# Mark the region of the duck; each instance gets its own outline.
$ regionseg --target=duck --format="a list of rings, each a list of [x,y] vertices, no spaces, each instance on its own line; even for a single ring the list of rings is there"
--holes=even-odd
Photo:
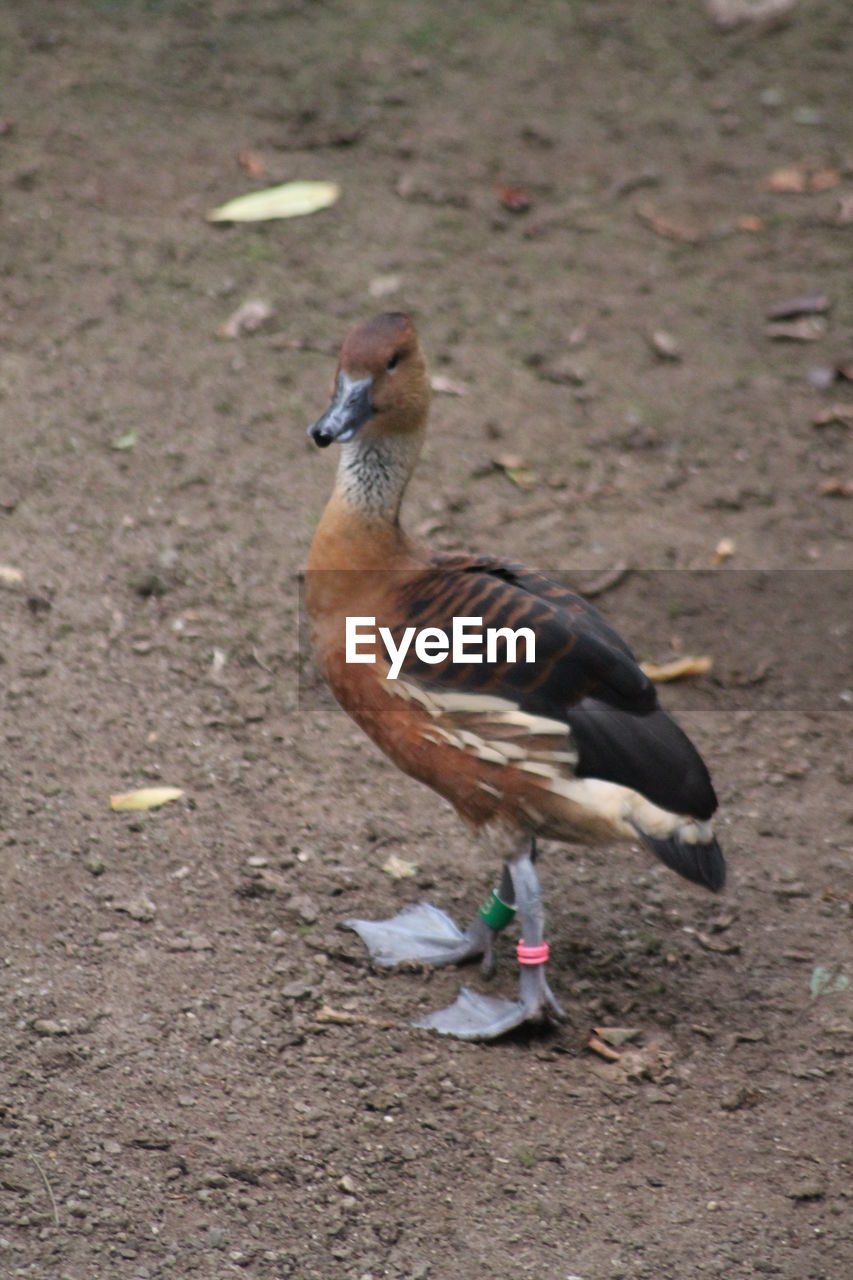
[[[725,884],[726,864],[712,825],[717,799],[707,766],[691,740],[666,711],[628,644],[592,604],[544,572],[499,556],[432,549],[405,532],[400,509],[422,447],[432,397],[430,379],[414,322],[402,312],[386,312],[359,322],[343,340],[327,409],[307,430],[315,446],[340,448],[333,491],[313,536],[305,576],[305,600],[316,663],[338,703],[400,770],[440,794],[501,859],[501,873],[495,887],[464,929],[434,903],[416,902],[388,920],[347,919],[377,965],[390,967],[409,962],[432,968],[480,960],[485,977],[495,970],[496,938],[514,920],[519,927],[517,999],[504,999],[463,987],[453,1004],[420,1017],[414,1025],[468,1040],[492,1040],[528,1023],[543,1025],[566,1016],[547,979],[549,953],[541,885],[536,867],[537,840],[596,846],[641,845],[684,878],[717,893]]]

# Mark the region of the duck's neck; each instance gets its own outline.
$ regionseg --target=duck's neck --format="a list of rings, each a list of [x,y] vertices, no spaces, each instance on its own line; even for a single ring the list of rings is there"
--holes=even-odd
[[[409,542],[399,525],[399,512],[404,493],[420,452],[422,432],[412,432],[404,435],[373,437],[366,434],[342,446],[335,488],[317,529],[312,547],[309,568],[366,567],[374,562],[380,564],[392,556],[395,548],[401,548]]]
[[[374,437],[366,435],[343,445],[337,475],[335,493],[346,507],[350,508],[355,519],[365,522],[397,525],[402,498],[420,452],[422,437],[420,431],[403,435]]]

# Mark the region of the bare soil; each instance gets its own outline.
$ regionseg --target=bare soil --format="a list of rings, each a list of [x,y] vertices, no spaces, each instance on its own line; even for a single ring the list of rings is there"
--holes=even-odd
[[[853,394],[835,368],[853,365],[849,4],[801,0],[786,27],[718,32],[699,3],[509,3],[100,0],[10,0],[0,19],[0,564],[20,571],[0,584],[0,1276],[64,1280],[257,1277],[691,1279],[843,1280],[853,1274],[850,644],[850,423],[812,421]],[[452,1043],[409,1027],[478,973],[374,973],[341,920],[427,897],[464,919],[493,884],[498,866],[434,797],[396,773],[334,705],[300,642],[298,577],[334,464],[310,448],[304,429],[325,406],[336,344],[355,319],[388,306],[414,312],[435,371],[467,392],[436,397],[431,437],[408,503],[408,523],[438,544],[500,551],[592,582],[621,562],[635,570],[598,600],[645,658],[697,651],[714,657],[711,676],[663,691],[713,766],[731,878],[723,899],[703,895],[635,851],[542,850],[555,990],[570,1010],[565,1026],[489,1046]],[[204,212],[245,189],[295,178],[335,179],[343,190],[335,208],[291,222],[214,228]],[[789,297],[828,294],[825,334],[810,342],[771,340],[766,313]],[[110,793],[156,782],[184,787],[185,798],[153,814],[112,814]],[[228,315],[250,297],[274,307],[271,324],[231,342],[217,335]],[[618,1025],[637,1033],[615,1064],[587,1049],[591,1028]],[[507,942],[492,990],[511,993],[516,965]],[[414,879],[394,880],[382,868],[391,852],[418,865]],[[505,209],[498,187],[522,187],[531,207]],[[780,168],[807,191],[767,188]],[[712,568],[721,539],[735,552]]]

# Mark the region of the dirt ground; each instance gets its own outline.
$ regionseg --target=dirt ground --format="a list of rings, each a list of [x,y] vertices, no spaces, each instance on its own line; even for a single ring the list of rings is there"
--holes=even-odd
[[[841,1280],[853,1274],[851,627],[850,381],[853,352],[853,92],[847,0],[800,0],[786,27],[718,32],[699,3],[479,3],[262,0],[12,0],[0,9],[0,879],[0,1276],[66,1280],[214,1277],[476,1280],[488,1277]],[[712,764],[731,879],[715,900],[634,851],[542,850],[554,987],[570,1012],[565,1026],[488,1046],[453,1043],[409,1027],[479,973],[374,973],[344,917],[388,913],[424,895],[464,919],[494,882],[498,867],[448,810],[377,755],[320,685],[300,637],[298,577],[334,466],[309,446],[304,430],[325,406],[337,342],[355,319],[388,307],[414,312],[435,372],[467,393],[436,396],[431,436],[407,505],[409,525],[439,545],[500,551],[596,584],[616,565],[634,569],[598,601],[646,658],[698,651],[715,659],[710,676],[663,691]],[[215,228],[204,212],[241,191],[295,178],[335,179],[343,194],[333,209],[287,222]],[[790,298],[820,293],[832,302],[810,342],[769,338],[767,313]],[[182,787],[186,797],[151,815],[112,814],[110,793],[155,782]],[[229,342],[217,333],[234,309],[255,297],[275,309],[263,329]],[[591,1028],[618,1025],[637,1033],[615,1064],[587,1049]],[[512,993],[516,963],[507,940],[491,990]],[[389,853],[418,864],[412,880],[383,872]],[[512,211],[504,186],[522,188],[530,208]]]

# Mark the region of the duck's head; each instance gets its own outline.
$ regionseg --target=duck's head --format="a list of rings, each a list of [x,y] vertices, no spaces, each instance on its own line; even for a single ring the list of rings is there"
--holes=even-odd
[[[373,440],[418,434],[424,426],[429,406],[430,388],[425,364],[413,323],[407,314],[392,312],[378,315],[357,325],[347,336],[342,347],[334,380],[332,401],[328,409],[309,429],[309,435],[319,447],[351,441],[357,434]]]

